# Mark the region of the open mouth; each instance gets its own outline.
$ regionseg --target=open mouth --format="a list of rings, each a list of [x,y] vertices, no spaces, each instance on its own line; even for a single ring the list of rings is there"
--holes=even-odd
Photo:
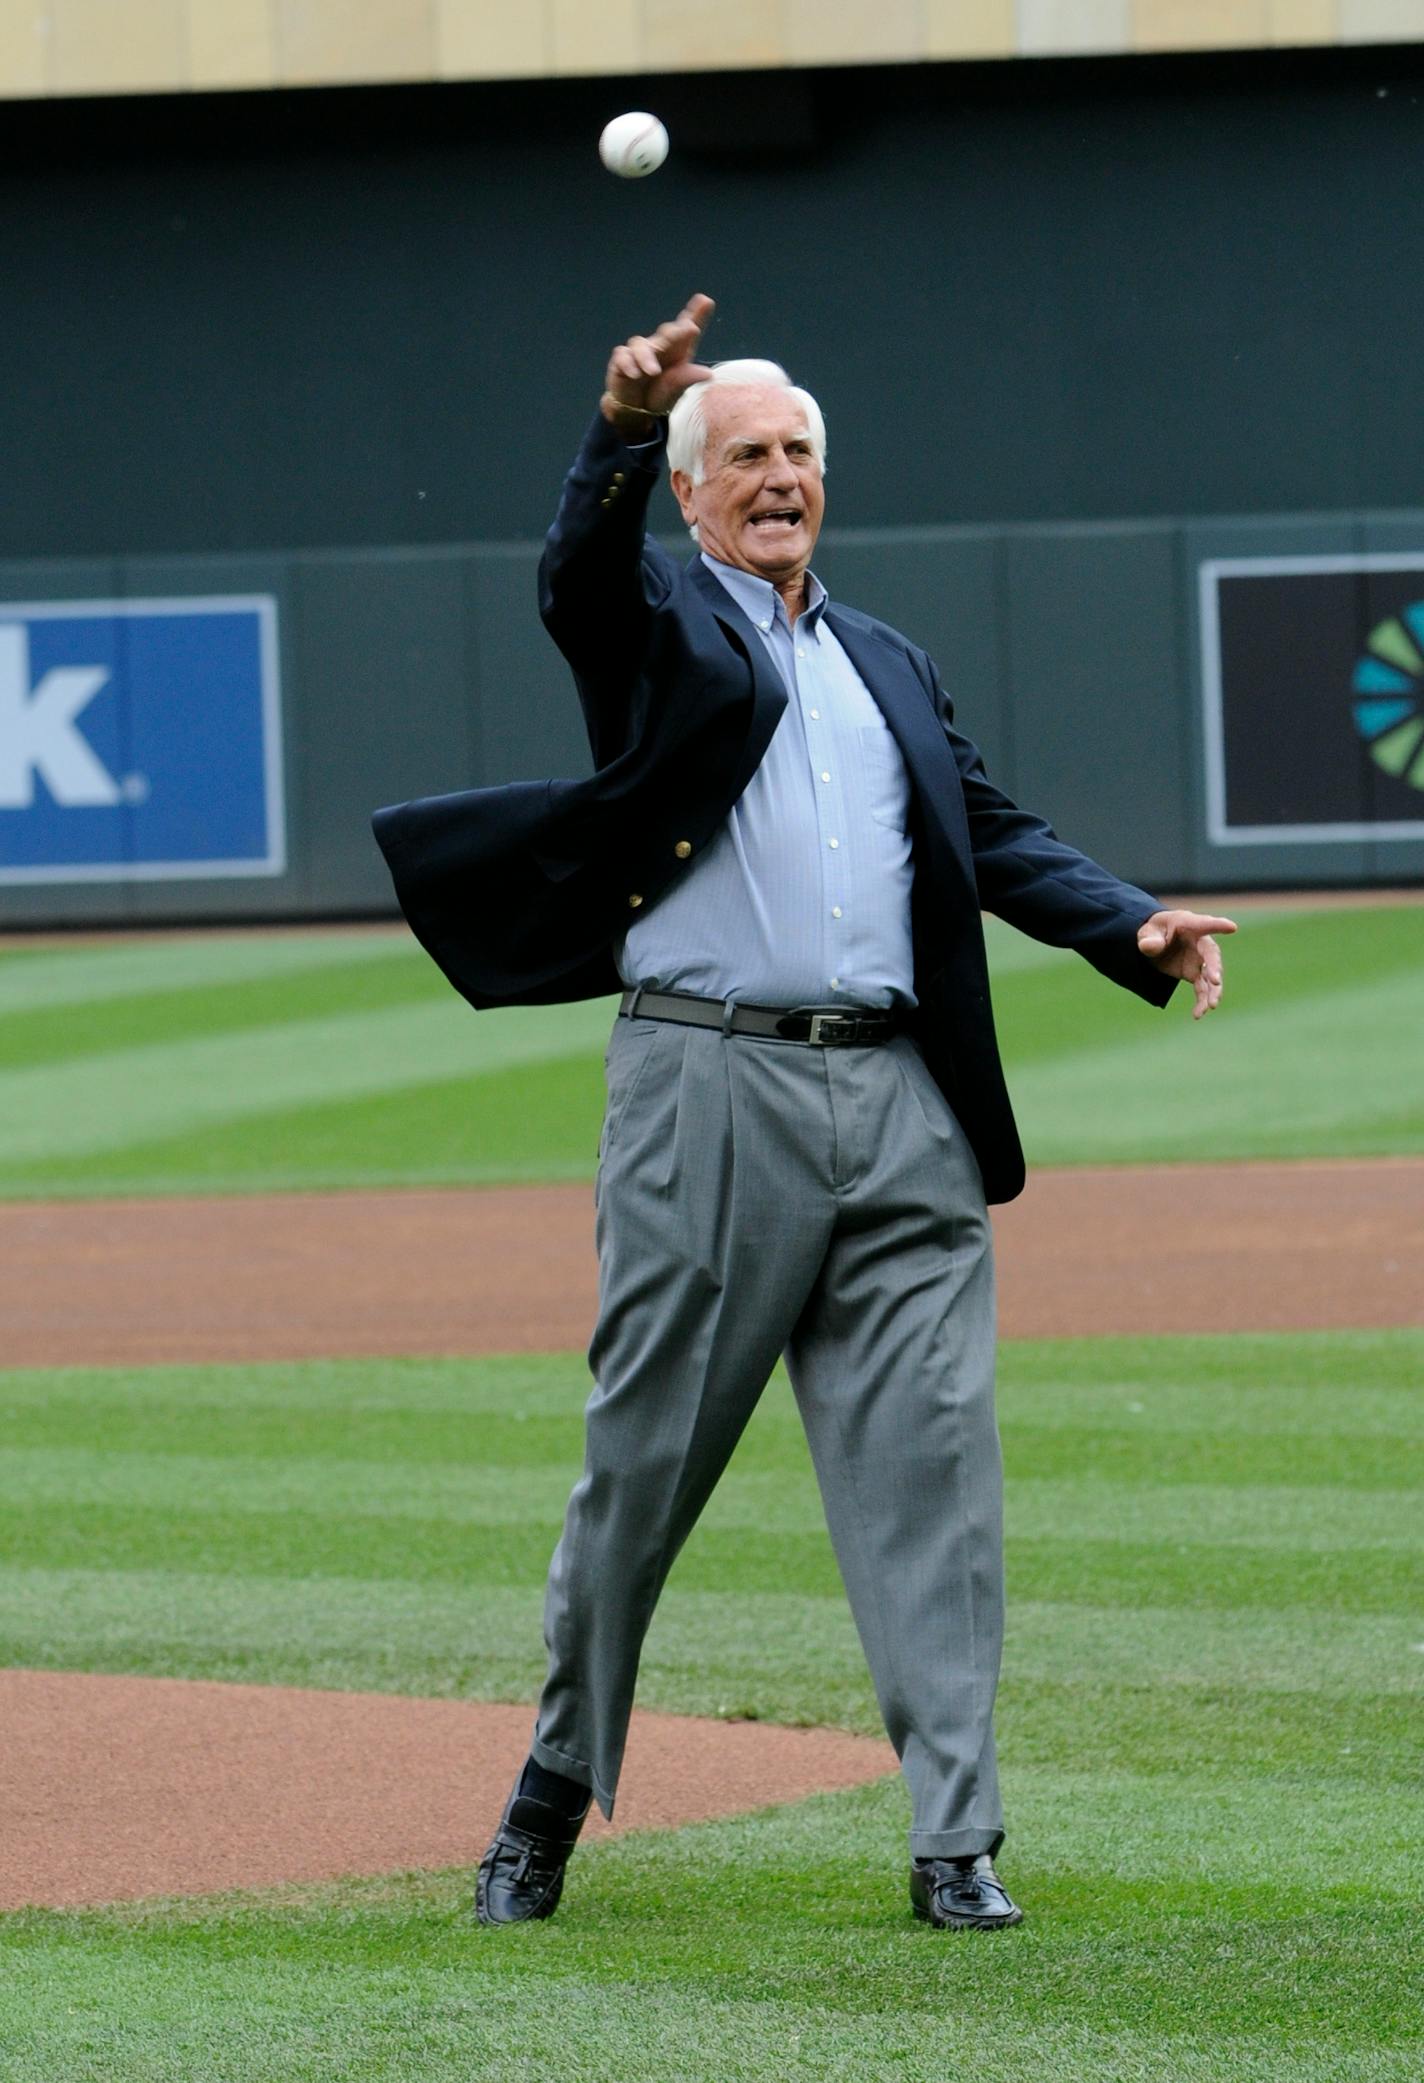
[[[770,510],[750,516],[753,527],[761,528],[798,525],[802,518],[801,510],[790,507]]]

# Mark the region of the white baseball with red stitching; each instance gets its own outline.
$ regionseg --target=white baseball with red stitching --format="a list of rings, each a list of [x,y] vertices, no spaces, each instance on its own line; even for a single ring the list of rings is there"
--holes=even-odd
[[[635,111],[616,116],[604,128],[599,139],[599,153],[605,168],[624,178],[640,178],[655,172],[664,162],[668,154],[669,140],[666,128],[657,117],[647,112]]]

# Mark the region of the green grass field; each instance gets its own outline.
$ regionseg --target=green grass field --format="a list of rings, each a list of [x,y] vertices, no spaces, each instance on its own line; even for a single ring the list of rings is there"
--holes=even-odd
[[[390,932],[176,937],[100,948],[0,952],[0,1195],[152,1193],[591,1177],[602,1105],[601,1056],[611,1018],[609,1004],[471,1014],[401,928]],[[999,1021],[1028,1151],[1038,1164],[1199,1159],[1207,1123],[1211,1155],[1252,1156],[1379,1154],[1424,1150],[1424,1091],[1417,1073],[1424,1022],[1424,906],[1248,914],[1228,954],[1228,1008],[1204,1024],[1186,1018],[1184,993],[1164,1015],[1105,983],[1075,957],[1043,948],[990,922]]]
[[[912,1925],[903,1900],[905,1803],[897,1782],[727,1824],[582,1852],[560,1917],[545,1929],[482,1935],[465,1918],[470,1876],[446,1874],[88,1914],[26,1913],[1,1920],[0,2077],[28,2083],[121,2079],[454,2078],[937,2078],[960,2062],[987,2079],[1405,2079],[1424,2058],[1423,1812],[1417,1798],[1424,1632],[1418,1607],[1422,1333],[1022,1343],[1005,1347],[1002,1416],[1009,1481],[1011,1623],[1000,1725],[1012,1835],[1002,1863],[1031,1920],[1004,1939],[940,1938]],[[0,1579],[0,1661],[518,1699],[537,1687],[540,1584],[579,1451],[584,1368],[578,1356],[0,1374],[7,1511]],[[778,1377],[673,1578],[650,1640],[641,1697],[649,1706],[875,1729],[875,1710],[837,1580],[789,1390]]]
[[[987,2083],[1409,2083],[1424,2072],[1424,1808],[1419,1799],[1424,1710],[1424,1331],[1006,1344],[1000,1407],[1008,1473],[1010,1624],[999,1724],[1011,1834],[1001,1865],[1029,1920],[1003,1937],[941,1937],[911,1923],[904,1898],[905,1801],[897,1781],[717,1825],[587,1847],[551,1925],[495,1935],[471,1926],[468,1873],[420,1874],[189,1902],[0,1917],[0,2083],[784,2083],[935,2083],[960,2069]],[[580,1452],[580,1355],[0,1373],[0,1663],[528,1700],[538,1687],[541,1583]],[[215,1191],[590,1176],[608,1006],[471,1016],[401,933],[201,936],[0,954],[0,1195]],[[1249,913],[1229,957],[1229,1009],[1203,1025],[1143,1008],[1077,964],[995,928],[996,997],[1030,1155],[1041,1162],[1200,1158],[1206,1120],[1214,1156],[1364,1154],[1423,1150],[1424,909]],[[640,1698],[647,1707],[873,1730],[878,1724],[785,1380],[778,1376],[671,1581],[648,1646]]]

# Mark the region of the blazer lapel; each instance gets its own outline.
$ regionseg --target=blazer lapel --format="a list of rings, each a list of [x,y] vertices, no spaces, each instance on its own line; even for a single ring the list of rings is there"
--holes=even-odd
[[[687,577],[728,638],[745,657],[752,675],[755,699],[755,719],[751,736],[758,744],[758,763],[787,705],[786,689],[757,629],[734,598],[707,567],[698,552],[686,566]]]
[[[924,825],[947,842],[965,875],[973,882],[972,855],[958,767],[925,688],[898,647],[889,644],[840,613],[833,604],[828,604],[825,617],[885,719],[903,755]]]

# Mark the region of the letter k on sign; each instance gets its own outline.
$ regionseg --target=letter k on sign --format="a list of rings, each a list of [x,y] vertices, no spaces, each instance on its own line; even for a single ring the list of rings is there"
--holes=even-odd
[[[110,678],[107,667],[53,667],[36,687],[30,688],[29,637],[24,624],[0,624],[0,808],[28,808],[34,800],[36,774],[41,775],[56,804],[64,806],[109,806],[121,802],[121,790],[76,724],[79,714]]]

